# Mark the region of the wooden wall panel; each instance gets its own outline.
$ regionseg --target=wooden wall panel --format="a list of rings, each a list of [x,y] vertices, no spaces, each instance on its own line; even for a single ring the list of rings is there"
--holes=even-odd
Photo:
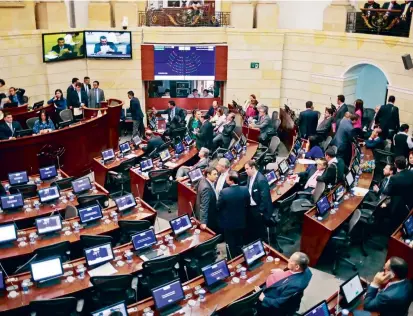
[[[153,81],[154,79],[154,45],[141,45],[141,58],[142,80],[144,81]]]
[[[216,46],[216,54],[215,75],[215,80],[218,81],[226,81],[227,79],[227,75],[228,55],[228,46]]]

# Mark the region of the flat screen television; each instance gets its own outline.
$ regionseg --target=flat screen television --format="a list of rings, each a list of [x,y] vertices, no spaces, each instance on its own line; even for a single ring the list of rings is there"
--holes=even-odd
[[[96,58],[119,59],[132,59],[132,49],[131,32],[127,31],[85,31],[85,38],[86,54],[87,58]]]
[[[62,32],[60,33],[54,33],[42,34],[43,62],[53,62],[69,60],[85,58],[84,43],[84,32]]]

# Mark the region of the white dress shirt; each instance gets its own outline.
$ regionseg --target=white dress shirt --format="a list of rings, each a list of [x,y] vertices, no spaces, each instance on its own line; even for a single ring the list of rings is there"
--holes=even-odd
[[[81,94],[81,92],[80,91],[76,92],[78,93],[79,102],[82,103]]]
[[[225,184],[226,179],[229,172],[229,170],[225,171],[227,172],[222,173],[219,177],[217,181],[216,187],[215,187],[217,198],[219,197],[220,192]]]
[[[255,201],[253,200],[252,195],[252,188],[256,178],[258,172],[256,172],[250,179],[249,185],[250,201],[250,206],[255,206],[257,205]]]

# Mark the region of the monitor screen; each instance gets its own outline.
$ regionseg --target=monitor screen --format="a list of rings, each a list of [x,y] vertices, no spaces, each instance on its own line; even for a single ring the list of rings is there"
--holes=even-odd
[[[152,289],[152,295],[155,302],[155,305],[158,310],[162,309],[169,305],[180,302],[185,297],[180,280],[178,279],[173,281],[156,288]]]
[[[165,162],[171,158],[171,153],[170,155],[169,149],[166,149],[164,150],[159,153],[160,158],[162,162]]]
[[[153,163],[152,159],[146,159],[148,160],[144,160],[140,162],[140,166],[141,170],[142,171],[144,172],[153,168]]]
[[[175,147],[175,153],[178,154],[182,154],[180,153],[184,152],[185,148],[182,142],[180,142],[176,144]]]
[[[234,158],[234,156],[231,151],[227,151],[224,155],[224,157],[230,161],[231,162]]]
[[[85,177],[72,181],[72,185],[73,191],[75,194],[79,194],[80,193],[85,192],[91,189],[92,187],[89,177]]]
[[[101,207],[97,204],[95,205],[78,209],[78,212],[81,223],[84,224],[89,222],[94,221],[103,217]]]
[[[345,193],[345,189],[344,186],[340,185],[339,185],[335,191],[334,194],[334,201],[336,202],[340,201],[342,197],[343,197]]]
[[[62,224],[61,222],[60,215],[54,215],[56,216],[45,217],[36,219],[36,221],[37,233],[40,235],[63,230],[62,229]]]
[[[292,152],[289,156],[288,161],[290,165],[294,164],[296,160],[296,154],[295,156]]]
[[[358,274],[356,274],[345,282],[340,286],[341,292],[343,295],[347,304],[350,304],[364,293],[364,290],[362,285],[361,280]]]
[[[154,68],[155,72],[154,77],[155,80],[215,80],[215,46],[185,46],[181,45],[177,46],[168,46],[154,45]]]
[[[92,312],[92,316],[107,316],[114,315],[116,311],[117,312],[116,315],[128,316],[127,308],[125,302],[119,302],[112,305],[108,306],[107,306],[99,310]]]
[[[235,143],[234,148],[234,149],[238,154],[241,153],[242,149],[243,150],[242,146],[239,142]]]
[[[40,261],[35,261],[30,264],[32,279],[37,282],[42,281],[53,279],[59,277],[63,275],[63,269],[60,257],[55,257],[51,258],[48,258],[44,260]]]
[[[137,135],[133,137],[132,140],[133,144],[136,146],[137,146],[142,143],[142,139],[138,136],[140,135]]]
[[[84,50],[84,32],[67,32],[65,33],[59,33],[43,34],[42,38],[43,40],[42,46],[43,48],[43,62],[52,62],[68,60],[83,58],[85,57]]]
[[[319,217],[320,216],[322,216],[327,213],[330,209],[330,203],[327,196],[322,196],[317,202],[316,204]]]
[[[43,203],[54,200],[58,199],[60,197],[60,193],[58,187],[56,186],[52,186],[52,187],[41,189],[38,190],[38,194],[40,199],[40,202]]]
[[[190,145],[193,141],[193,139],[188,135],[187,134],[184,138],[185,143],[188,145]]]
[[[203,176],[202,172],[200,168],[197,168],[188,172],[189,180],[190,178],[191,183],[193,183],[197,181],[203,177]]]
[[[226,278],[230,276],[230,273],[225,259],[219,261],[204,267],[201,269],[206,283],[209,287],[217,282],[225,280]]]
[[[410,215],[403,224],[404,231],[406,236],[411,237],[409,236],[413,236],[413,215]]]
[[[4,291],[5,289],[5,283],[3,271],[0,271],[0,292]]]
[[[299,140],[298,138],[295,142],[294,146],[294,150],[297,152],[301,147],[302,146],[300,138]]]
[[[155,233],[153,229],[149,229],[140,232],[136,234],[132,235],[132,242],[135,250],[139,250],[151,247],[157,243],[157,239]]]
[[[190,219],[188,215],[186,213],[185,215],[178,217],[170,221],[170,225],[175,235],[178,235],[192,228],[192,224]]]
[[[354,182],[354,177],[352,172],[350,171],[346,176],[346,182],[349,187],[351,187]]]
[[[266,177],[269,185],[272,185],[276,180],[277,182],[277,177],[275,172],[273,169],[272,171],[266,174]]]
[[[28,176],[26,171],[20,171],[22,172],[9,173],[8,176],[9,184],[12,185],[16,185],[27,184],[29,181]]]
[[[1,204],[3,211],[17,209],[23,207],[24,203],[24,201],[23,197],[21,193],[16,193],[18,194],[12,194],[5,196],[1,196]]]
[[[119,144],[119,151],[124,154],[125,153],[130,152],[128,151],[132,151],[131,150],[129,142],[124,142],[126,143]]]
[[[57,176],[57,170],[55,166],[53,165],[50,166],[42,168],[39,169],[40,177],[41,180],[46,180],[54,178]]]
[[[17,234],[16,227],[14,223],[10,224],[0,225],[0,243],[3,243],[15,241],[17,238]]]
[[[94,265],[105,263],[114,259],[111,243],[110,242],[105,244],[104,244],[84,249],[85,255],[86,260],[89,267],[96,266]]]
[[[115,202],[119,211],[122,211],[133,208],[136,206],[136,202],[135,199],[132,194],[128,194],[115,199]]]
[[[265,251],[264,246],[261,240],[257,240],[257,241],[243,247],[242,249],[245,260],[248,266],[252,264],[266,255]]]
[[[131,32],[125,31],[118,31],[114,32],[108,31],[85,31],[85,38],[86,52],[87,58],[97,58],[120,59],[132,59],[132,49]]]
[[[315,306],[310,309],[304,313],[303,312],[303,316],[330,316],[330,313],[326,301],[322,301],[322,302]]]
[[[114,150],[113,149],[109,149],[101,152],[102,154],[102,159],[105,161],[107,161],[115,158]]]
[[[283,174],[287,172],[289,167],[287,162],[285,159],[283,160],[279,163],[279,170],[281,174]]]

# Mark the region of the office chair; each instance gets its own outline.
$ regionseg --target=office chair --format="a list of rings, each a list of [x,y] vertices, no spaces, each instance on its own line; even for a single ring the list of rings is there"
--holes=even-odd
[[[99,235],[80,235],[80,241],[83,249],[92,247],[104,244],[110,242],[113,246],[113,239],[111,236]]]
[[[78,205],[79,203],[78,208],[88,207],[86,206],[94,205],[98,203],[102,208],[106,208],[110,205],[109,204],[108,196],[104,194],[96,194],[90,195],[86,194],[84,195],[80,195],[77,197]]]
[[[33,130],[33,128],[35,124],[35,123],[38,119],[38,117],[33,117],[31,118],[30,118],[26,120],[26,124],[28,128]]]
[[[52,314],[58,316],[73,316],[78,314],[76,310],[77,306],[77,299],[74,297],[65,297],[61,298],[50,299],[40,300],[34,300],[30,302],[29,306],[31,313],[35,313],[36,316],[48,316]]]
[[[334,255],[333,274],[336,274],[339,262],[343,261],[347,263],[351,266],[354,271],[358,271],[356,265],[347,258],[347,250],[351,247],[352,237],[354,233],[354,228],[361,219],[361,211],[358,209],[356,209],[353,214],[349,222],[347,230],[341,229],[336,235],[331,238],[331,244],[334,250]]]
[[[323,143],[322,144],[323,151],[325,152],[329,146],[332,140],[332,137],[331,136],[327,136],[327,137]]]
[[[69,109],[64,109],[66,110],[62,110],[59,114],[60,118],[62,122],[70,121],[73,122],[73,114],[71,110]]]
[[[295,293],[291,296],[285,301],[283,302],[277,311],[277,315],[290,316],[295,316],[297,311],[299,310],[304,291],[300,291]]]
[[[119,220],[118,222],[120,234],[119,240],[119,244],[125,244],[130,242],[131,241],[131,237],[132,235],[142,231],[145,230],[149,229],[152,225],[149,221],[145,220]]]
[[[369,130],[374,119],[375,115],[375,110],[371,108],[364,108],[363,112],[362,123],[362,128],[366,127],[366,130]]]
[[[378,170],[383,170],[387,164],[393,164],[395,158],[393,153],[392,152],[380,149],[373,149],[373,154],[375,162],[375,169]],[[383,177],[383,173],[381,172],[375,172],[374,171],[373,180],[379,182],[381,181]]]
[[[258,298],[262,292],[260,291],[258,292],[254,292],[251,294],[232,303],[225,308],[220,311],[219,315],[226,316],[231,316],[235,315],[240,316],[255,316],[258,314],[257,307],[258,302]]]
[[[171,213],[170,207],[160,200],[160,193],[168,193],[172,185],[171,174],[171,170],[167,169],[160,169],[156,170],[150,171],[148,175],[150,180],[148,185],[150,190],[153,195],[156,195],[156,204],[152,207],[156,210],[159,205],[166,207],[169,213]]]
[[[10,194],[14,194],[21,193],[24,199],[35,197],[37,196],[37,185],[33,184],[26,184],[22,185],[16,185],[10,186],[9,190]]]
[[[265,158],[269,150],[269,148],[267,147],[262,147],[260,151],[256,151],[258,152],[254,155],[253,161],[254,159],[260,172],[263,172],[265,169],[266,171],[266,163]]]
[[[67,220],[78,216],[78,211],[76,207],[71,205],[67,205],[65,209],[65,220]]]
[[[323,193],[325,189],[325,183],[323,182],[317,181],[317,183],[313,193],[304,191],[297,192],[294,200],[291,205],[290,209],[293,216],[300,218],[304,215],[304,213],[310,209],[315,206],[315,204],[319,199]]]
[[[281,142],[278,136],[273,136],[269,145],[268,150],[264,158],[263,164],[266,166],[269,163],[275,162],[276,160],[277,154],[277,150],[280,143]]]
[[[72,188],[71,183],[71,182],[76,179],[73,177],[67,177],[69,178],[64,178],[60,180],[55,181],[50,184],[50,186],[56,186],[60,189],[58,190],[64,190]]]
[[[136,301],[136,293],[132,286],[133,275],[128,274],[122,275],[100,276],[91,277],[90,282],[92,283],[93,287],[91,295],[91,300],[95,310],[115,303],[121,301],[125,301],[125,305],[130,305]]]
[[[140,297],[147,297],[151,295],[150,290],[156,287],[176,279],[179,277],[179,255],[174,255],[172,256],[163,257],[156,259],[150,260],[143,263],[142,268],[142,273],[138,276],[140,280],[141,287],[141,291],[138,293]]]
[[[182,127],[179,127],[171,130],[170,138],[174,140],[176,140],[178,138],[182,141],[187,131],[187,127],[185,126]]]
[[[130,177],[129,172],[130,168],[134,167],[136,163],[136,158],[134,157],[129,159],[128,159],[120,163],[120,165],[113,170],[107,172],[107,182],[105,186],[106,187],[112,187],[113,185],[116,187],[116,191],[119,186],[120,186],[120,194],[123,195],[125,190],[124,185],[130,182]],[[126,191],[130,192],[130,188]]]
[[[217,246],[222,240],[222,235],[218,235],[213,238],[200,244],[193,249],[189,252],[184,255],[183,260],[183,264],[186,268],[188,280],[192,279],[202,274],[201,268],[213,263],[216,261],[218,256],[217,251]]]

